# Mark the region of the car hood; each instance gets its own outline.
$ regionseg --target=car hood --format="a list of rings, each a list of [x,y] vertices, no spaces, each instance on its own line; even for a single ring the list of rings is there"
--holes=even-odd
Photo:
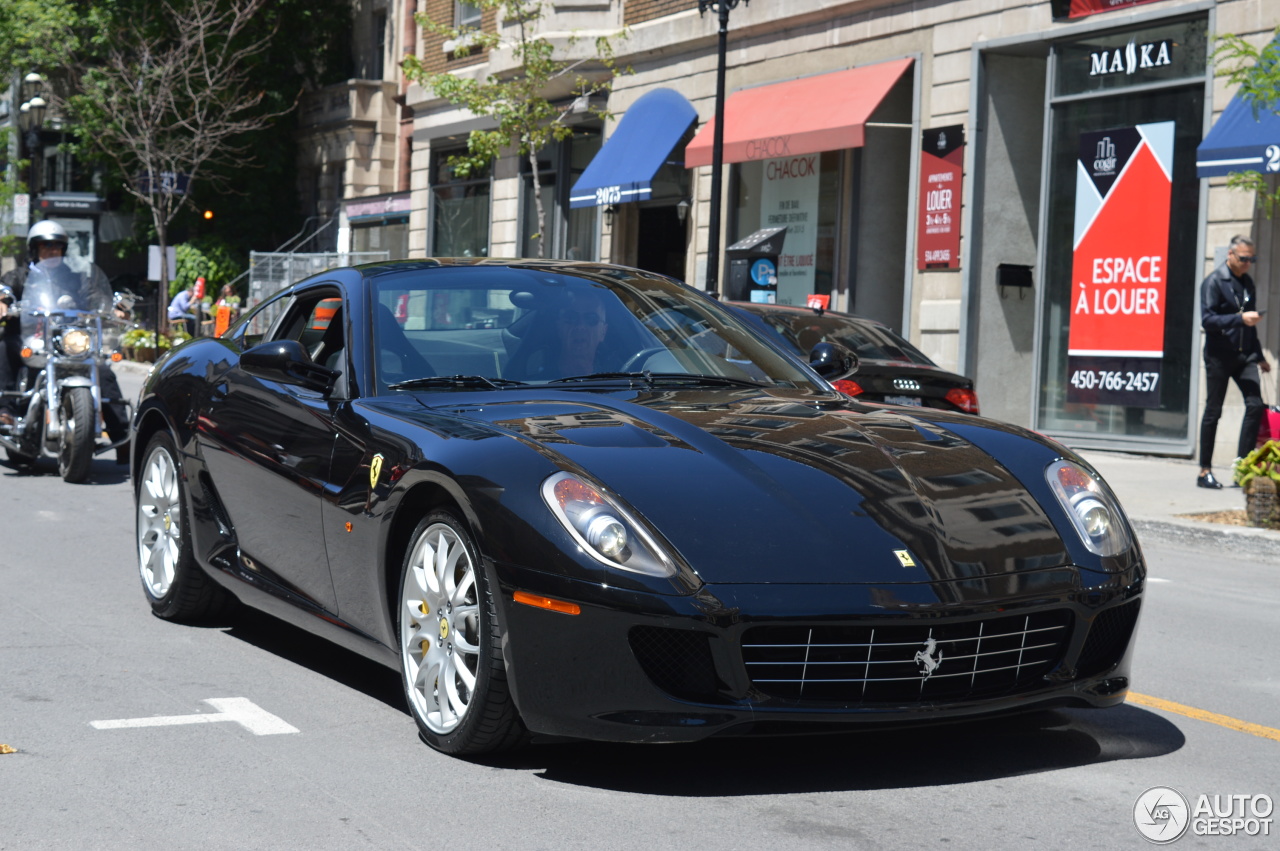
[[[610,488],[653,525],[705,581],[716,583],[894,583],[979,578],[1065,564],[1071,561],[1057,529],[1023,481],[1036,478],[1046,500],[1042,470],[1055,456],[1054,449],[1019,429],[962,415],[963,422],[948,422],[948,415],[928,417],[798,395],[791,398],[769,392],[700,390],[695,392],[549,393],[535,400],[514,392],[472,397],[472,404],[455,397],[442,406],[438,394],[426,404],[533,440]],[[1022,480],[991,455],[1019,459]]]

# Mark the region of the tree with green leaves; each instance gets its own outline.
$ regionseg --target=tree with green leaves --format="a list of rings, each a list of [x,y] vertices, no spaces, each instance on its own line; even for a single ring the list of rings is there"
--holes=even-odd
[[[1276,28],[1273,38],[1264,46],[1259,48],[1240,36],[1229,34],[1221,36],[1212,57],[1219,67],[1217,73],[1238,86],[1238,94],[1253,107],[1255,118],[1264,111],[1280,115],[1280,27]],[[1263,174],[1255,170],[1232,172],[1227,180],[1230,188],[1256,193],[1259,205],[1264,211],[1267,218],[1271,218],[1280,200],[1280,188],[1272,190]]]
[[[76,129],[83,144],[90,146],[124,176],[123,189],[150,215],[162,256],[169,241],[167,229],[184,205],[194,183],[215,177],[214,167],[247,157],[249,152],[235,142],[292,108],[292,102],[274,111],[261,109],[265,91],[251,72],[254,59],[267,51],[276,32],[251,26],[268,0],[165,0],[141,3],[118,2],[89,5],[78,22],[79,36],[52,78],[55,106]],[[159,325],[167,314],[168,272],[162,263],[161,284],[157,291]]]
[[[567,139],[574,130],[567,122],[568,110],[561,105],[573,99],[590,105],[590,96],[609,92],[614,78],[631,70],[618,67],[613,44],[626,33],[596,37],[593,55],[564,56],[555,41],[541,34],[545,3],[532,0],[472,0],[470,5],[497,12],[498,24],[495,32],[455,27],[419,12],[417,20],[427,30],[454,42],[453,56],[464,57],[481,50],[494,57],[508,51],[511,73],[493,73],[478,79],[453,73],[428,71],[417,56],[407,57],[403,66],[407,76],[446,101],[461,106],[477,116],[493,118],[494,128],[470,132],[467,155],[450,157],[448,163],[461,178],[484,169],[505,152],[512,150],[529,160],[537,218],[537,257],[545,256],[546,213],[542,201],[537,154],[550,143]],[[607,110],[589,105],[587,110],[603,119],[609,117]],[[570,34],[565,45],[572,54],[580,38]]]
[[[48,47],[67,34],[67,21],[74,17],[66,0],[4,0],[0,5],[0,88],[46,62],[50,55]],[[29,163],[20,159],[9,160],[3,153],[11,150],[13,139],[8,128],[0,128],[0,160],[7,160],[8,167],[0,171],[0,224],[6,228],[0,235],[0,253],[13,254],[22,250],[25,241],[22,236],[8,236],[7,230],[11,222],[5,213],[13,209],[14,196],[29,190],[22,178]]]

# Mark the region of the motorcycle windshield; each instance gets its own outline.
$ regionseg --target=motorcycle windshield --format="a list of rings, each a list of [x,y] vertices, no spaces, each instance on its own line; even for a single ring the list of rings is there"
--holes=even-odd
[[[30,269],[24,286],[21,309],[25,313],[39,312],[45,314],[76,310],[110,315],[113,301],[112,293],[108,280],[101,270],[90,263],[73,264],[62,258],[55,257],[41,261]]]

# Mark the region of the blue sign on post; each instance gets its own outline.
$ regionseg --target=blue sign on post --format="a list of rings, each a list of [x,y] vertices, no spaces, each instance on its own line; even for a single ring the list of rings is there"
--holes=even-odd
[[[750,273],[752,281],[758,286],[768,287],[777,286],[777,269],[775,263],[767,258],[758,258],[752,264]]]
[[[147,173],[140,174],[137,179],[140,192],[144,194],[156,194],[185,195],[188,189],[189,175],[170,171],[162,171],[157,174]]]

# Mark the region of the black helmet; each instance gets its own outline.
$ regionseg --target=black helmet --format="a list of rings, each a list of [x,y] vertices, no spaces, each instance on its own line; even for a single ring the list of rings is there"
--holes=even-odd
[[[27,241],[30,256],[34,261],[38,256],[37,246],[42,243],[52,243],[61,245],[65,254],[70,241],[66,230],[57,222],[50,220],[43,220],[33,225],[28,232]]]

